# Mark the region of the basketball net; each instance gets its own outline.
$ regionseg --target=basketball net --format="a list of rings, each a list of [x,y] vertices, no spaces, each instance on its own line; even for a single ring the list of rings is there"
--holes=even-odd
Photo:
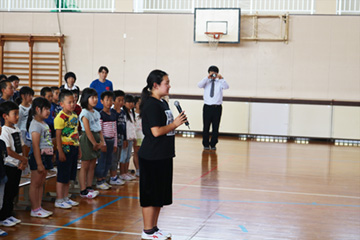
[[[210,48],[215,50],[216,49],[217,49],[218,44],[220,40],[223,35],[223,33],[221,32],[205,32],[205,34],[207,37],[209,44]]]

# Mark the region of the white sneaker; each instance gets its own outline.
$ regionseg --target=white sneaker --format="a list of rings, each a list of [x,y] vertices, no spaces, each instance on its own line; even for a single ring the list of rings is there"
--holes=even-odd
[[[72,206],[77,206],[80,204],[78,202],[74,201],[67,197],[63,199],[65,200],[64,201],[68,204]]]
[[[157,232],[156,232],[153,234],[146,234],[143,230],[141,235],[142,239],[147,240],[154,240],[152,239],[161,240],[165,240],[168,238],[166,237],[161,235]]]
[[[140,177],[140,169],[137,169],[135,175],[136,177]]]
[[[7,219],[7,220],[11,220],[10,221],[15,223],[16,224],[21,223],[21,220],[18,219],[12,216],[8,218]]]
[[[157,232],[159,235],[164,236],[167,238],[171,238],[172,236],[172,234],[171,233],[163,232],[163,231],[159,229]]]
[[[114,180],[111,178],[110,179],[110,184],[113,185],[123,185],[126,183],[122,180],[117,176],[116,176]]]
[[[112,186],[106,182],[103,183],[108,187],[111,188]]]
[[[122,180],[126,181],[130,181],[133,180],[131,177],[126,174],[124,174],[120,176]]]
[[[98,193],[98,191],[92,191],[93,192],[89,191],[87,191],[89,192],[85,195],[80,194],[81,197],[91,199],[95,198],[98,194]],[[96,192],[97,192],[96,194],[95,192]]]
[[[50,217],[53,213],[52,211],[48,211],[44,209],[41,207],[41,210],[48,214],[49,214]]]
[[[55,203],[55,207],[61,208],[64,209],[68,209],[72,208],[72,205],[71,205],[67,203],[63,200],[56,200]]]
[[[100,183],[102,184],[98,184],[95,186],[99,189],[103,190],[107,190],[110,188],[104,183]]]
[[[47,212],[43,211],[44,210],[40,208],[38,211],[34,211],[32,209],[30,214],[32,218],[33,217],[45,218],[50,216]]]
[[[130,180],[135,180],[137,178],[132,175],[128,173],[127,172],[127,176],[128,176],[132,179]]]
[[[88,189],[88,192],[90,192],[96,196],[94,197],[98,196],[100,192],[91,188],[92,189]]]
[[[0,229],[0,236],[7,236],[8,234],[4,231]]]
[[[7,219],[3,220],[5,221],[0,221],[0,225],[7,227],[15,226],[17,224]]]

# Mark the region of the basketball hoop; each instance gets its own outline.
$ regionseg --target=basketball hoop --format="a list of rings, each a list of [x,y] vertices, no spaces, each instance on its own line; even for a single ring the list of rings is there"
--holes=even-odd
[[[217,49],[218,44],[221,38],[224,34],[223,32],[205,32],[206,37],[207,36],[209,43],[210,48],[215,49]]]

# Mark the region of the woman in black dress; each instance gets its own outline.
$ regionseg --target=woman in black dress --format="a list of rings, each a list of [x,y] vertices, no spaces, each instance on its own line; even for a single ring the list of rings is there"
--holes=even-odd
[[[172,186],[173,164],[173,158],[175,155],[174,145],[175,137],[175,129],[181,125],[186,121],[186,115],[182,113],[174,119],[168,104],[162,97],[169,95],[170,83],[167,73],[160,70],[154,70],[149,75],[147,79],[147,86],[143,89],[141,103],[140,107],[144,137],[142,144],[138,153],[139,157],[140,171],[140,204],[142,208],[144,227],[142,234],[142,239],[166,239],[171,237],[170,233],[162,232],[157,226],[158,219],[160,211],[163,206],[172,204]]]

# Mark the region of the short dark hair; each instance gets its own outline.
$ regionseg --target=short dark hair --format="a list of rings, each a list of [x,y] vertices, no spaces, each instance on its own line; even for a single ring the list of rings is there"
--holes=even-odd
[[[21,95],[30,95],[34,96],[34,90],[31,88],[27,86],[24,86],[20,89],[19,94],[21,98]]]
[[[18,110],[19,108],[19,106],[14,102],[10,101],[6,101],[0,104],[0,112],[1,116],[4,114],[8,115],[10,111],[14,110]]]
[[[213,65],[209,67],[208,72],[209,73],[212,71],[218,73],[219,73],[219,68],[216,66]]]
[[[6,89],[7,85],[7,83],[10,83],[11,85],[11,82],[8,78],[7,80],[4,80],[0,82],[0,91],[3,91],[1,90]]]
[[[7,76],[4,74],[0,74],[0,81],[7,80]]]
[[[65,82],[67,83],[67,79],[71,77],[73,77],[75,81],[73,82],[76,82],[76,77],[75,73],[71,72],[67,72],[64,77]]]
[[[20,81],[19,77],[15,75],[12,75],[8,77],[8,80],[12,82],[15,81]]]
[[[130,94],[126,94],[124,100],[126,102],[134,102],[134,96]]]
[[[40,95],[43,97],[45,97],[47,92],[52,92],[52,91],[50,87],[43,87],[40,92]]]
[[[114,99],[114,93],[111,91],[104,91],[106,92],[102,92],[100,98],[101,96],[101,100],[105,100],[104,99],[107,95],[108,98],[112,97],[110,98]]]
[[[96,96],[97,98],[98,95],[95,89],[91,88],[86,88],[84,89],[83,89],[80,101],[80,104],[82,108],[88,109],[88,99],[93,96]]]
[[[62,91],[60,93],[59,97],[59,101],[62,102],[66,99],[64,98],[68,96],[73,96],[73,95],[72,91],[66,89],[62,89]]]
[[[79,97],[80,93],[79,89],[74,89],[70,91],[74,94],[77,94]]]
[[[60,87],[54,86],[53,86],[50,88],[52,92],[53,92],[60,89],[58,88]]]
[[[121,90],[115,90],[114,92],[113,90],[114,96],[114,100],[118,97],[124,96],[123,97],[125,96],[125,92]]]
[[[107,67],[105,66],[101,66],[98,71],[99,73],[103,71],[104,69],[108,74],[109,72],[109,71]]]

